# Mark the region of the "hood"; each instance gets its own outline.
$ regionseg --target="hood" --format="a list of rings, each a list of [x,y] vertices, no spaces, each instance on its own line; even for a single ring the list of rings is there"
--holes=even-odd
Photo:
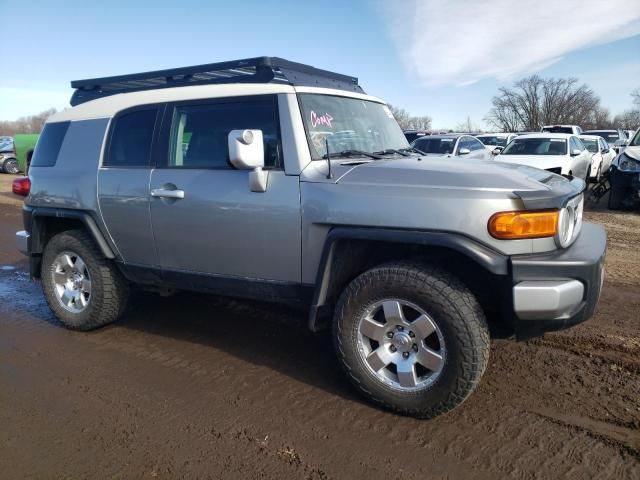
[[[373,161],[356,166],[336,177],[335,183],[346,185],[406,186],[487,190],[523,191],[530,190],[540,190],[542,186],[558,182],[567,182],[565,178],[546,171],[522,165],[505,164],[488,161],[437,156],[438,157],[416,157]]]
[[[628,146],[628,147],[624,149],[624,155],[625,155],[637,161],[640,161],[640,146]]]
[[[526,165],[540,169],[557,168],[567,164],[568,157],[565,155],[498,155],[494,161],[511,164]]]

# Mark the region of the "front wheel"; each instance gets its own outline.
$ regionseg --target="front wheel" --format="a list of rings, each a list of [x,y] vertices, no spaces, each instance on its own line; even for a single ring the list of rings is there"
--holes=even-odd
[[[455,408],[471,394],[480,380],[487,365],[490,345],[488,328],[482,309],[473,294],[456,278],[447,272],[436,268],[410,263],[395,263],[377,267],[364,273],[352,281],[340,298],[334,317],[334,337],[337,353],[347,374],[358,389],[371,401],[395,412],[420,418],[430,418]]]
[[[123,312],[127,302],[129,290],[127,283],[112,262],[104,258],[89,235],[82,230],[64,231],[53,237],[47,244],[43,253],[42,272],[42,285],[48,304],[59,320],[68,328],[80,330],[91,330],[115,321]]]

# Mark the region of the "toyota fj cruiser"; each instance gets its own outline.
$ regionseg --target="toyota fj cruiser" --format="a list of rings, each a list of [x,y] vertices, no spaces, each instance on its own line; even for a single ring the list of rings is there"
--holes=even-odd
[[[603,228],[582,221],[584,182],[526,166],[427,157],[411,148],[384,101],[365,94],[354,78],[275,58],[265,57],[193,67],[73,82],[72,107],[49,118],[36,148],[28,178],[16,179],[15,190],[25,196],[24,231],[16,233],[19,249],[30,257],[31,277],[41,279],[48,305],[65,326],[85,331],[113,322],[124,313],[131,286],[182,289],[306,306],[310,330],[332,329],[337,355],[354,385],[374,403],[403,414],[426,418],[446,412],[463,402],[477,386],[488,362],[490,332],[524,339],[584,321],[593,315],[601,287],[606,240]]]

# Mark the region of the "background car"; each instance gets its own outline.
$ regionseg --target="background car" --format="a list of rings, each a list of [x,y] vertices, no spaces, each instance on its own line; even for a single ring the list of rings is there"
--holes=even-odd
[[[412,129],[410,130],[404,130],[403,133],[408,142],[410,143],[417,139],[417,138],[430,135],[430,132],[423,130],[416,130]]]
[[[605,130],[590,130],[582,132],[585,135],[593,135],[603,137],[610,146],[618,153],[619,153],[626,147],[628,139],[625,131],[621,129],[607,129]]]
[[[640,203],[640,130],[638,130],[630,141],[628,146],[622,153],[618,154],[612,163],[611,170],[609,176],[611,190],[610,191],[608,203],[609,208],[615,210],[621,209],[627,207],[637,207]]]
[[[596,182],[600,181],[601,176],[609,170],[612,162],[616,155],[614,151],[602,137],[593,135],[580,135],[580,139],[587,149],[592,155],[590,175],[590,179]]]
[[[568,134],[579,135],[583,133],[582,128],[576,125],[547,125],[543,126],[541,132],[556,133],[564,133]]]
[[[559,174],[581,178],[587,182],[590,174],[591,156],[578,136],[568,134],[539,133],[519,136],[512,140],[502,152],[494,159],[497,161],[525,165],[547,170]]]
[[[515,133],[490,133],[486,134],[479,134],[474,136],[482,142],[489,151],[493,152],[497,148],[501,149],[505,147],[511,140],[518,135]]]
[[[471,158],[488,160],[492,158],[491,154],[480,141],[471,135],[461,134],[448,134],[446,135],[434,135],[421,137],[415,140],[411,145],[413,147],[429,156],[451,156]]]
[[[15,145],[12,137],[2,136],[0,139],[0,172],[4,173],[15,174],[19,172],[19,163],[15,153]]]

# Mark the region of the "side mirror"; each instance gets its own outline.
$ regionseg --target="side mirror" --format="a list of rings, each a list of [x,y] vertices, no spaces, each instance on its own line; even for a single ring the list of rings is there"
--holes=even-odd
[[[462,156],[462,155],[466,155],[470,153],[471,152],[470,149],[466,148],[462,148],[460,149],[458,154]]]
[[[497,156],[498,155],[502,152],[503,148],[504,147],[497,147],[492,150],[492,154]]]
[[[250,181],[250,189],[254,192],[265,192],[267,188],[268,178],[268,172],[263,170],[264,164],[264,156],[263,135],[261,130],[254,130],[246,129],[244,130],[232,130],[228,135],[228,141],[229,157],[230,161],[235,168],[240,169],[252,170],[249,177]]]
[[[582,150],[578,149],[573,149],[571,152],[571,156],[577,156],[581,154],[582,152]]]
[[[610,150],[607,148],[608,149],[603,149],[601,153],[605,154],[609,153]]]

